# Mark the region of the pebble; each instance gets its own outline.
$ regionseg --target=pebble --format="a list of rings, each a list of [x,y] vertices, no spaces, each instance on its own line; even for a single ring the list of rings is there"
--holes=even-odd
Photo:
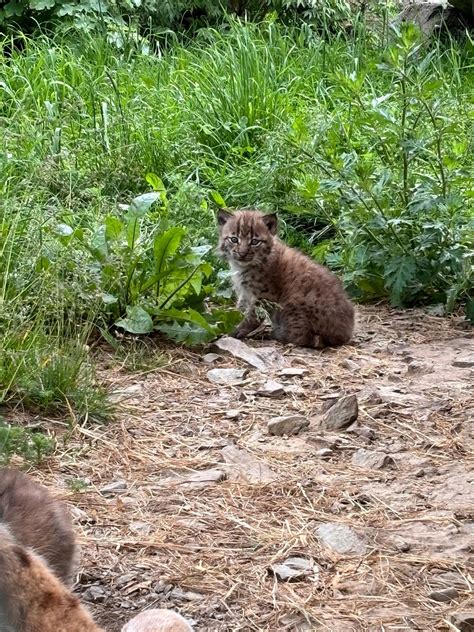
[[[273,417],[268,423],[268,431],[270,435],[282,436],[286,435],[288,436],[298,434],[301,430],[309,425],[309,420],[303,416],[299,415],[284,415],[286,416]]]
[[[348,554],[365,555],[367,546],[363,539],[358,536],[351,528],[345,525],[337,523],[322,523],[317,530],[317,535],[323,544],[331,548],[341,554]]]
[[[115,481],[101,488],[100,491],[103,495],[113,495],[120,494],[124,493],[127,489],[127,483],[122,480],[118,481]]]
[[[458,591],[454,588],[450,587],[442,590],[432,592],[428,596],[428,598],[438,602],[443,602],[447,603],[459,597]]]
[[[356,395],[349,395],[339,399],[325,412],[321,419],[321,425],[324,429],[331,430],[340,430],[352,424],[358,418],[358,403]]]
[[[352,457],[352,464],[361,467],[369,469],[381,469],[389,465],[392,461],[391,457],[383,452],[373,451],[361,448],[355,452]]]
[[[208,371],[206,375],[207,375],[208,380],[216,384],[223,385],[236,385],[242,383],[242,380],[245,378],[247,371],[243,369],[227,368],[216,368]]]
[[[100,603],[104,601],[106,597],[106,593],[104,589],[100,586],[96,585],[92,585],[85,590],[82,594],[82,598],[86,601],[93,603]]]
[[[274,564],[270,567],[270,571],[280,580],[287,581],[292,581],[313,575],[318,574],[319,570],[311,559],[307,559],[299,557],[289,557],[283,563]]]
[[[275,398],[279,398],[283,396],[285,392],[285,387],[280,383],[272,380],[268,380],[259,390],[256,391],[256,395],[264,397]]]

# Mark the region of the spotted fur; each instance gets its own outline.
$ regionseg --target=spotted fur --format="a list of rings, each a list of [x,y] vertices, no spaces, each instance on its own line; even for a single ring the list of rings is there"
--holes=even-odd
[[[228,260],[233,274],[233,282],[237,297],[237,307],[244,312],[244,318],[234,333],[235,337],[244,338],[260,324],[256,311],[256,302],[265,301],[275,305],[270,314],[274,338],[280,341],[306,347],[337,346],[350,342],[354,327],[354,307],[347,296],[339,279],[325,267],[317,264],[298,251],[285,245],[277,237],[277,217],[274,213],[265,215],[257,211],[243,210],[232,213],[221,209],[218,214],[219,253]]]

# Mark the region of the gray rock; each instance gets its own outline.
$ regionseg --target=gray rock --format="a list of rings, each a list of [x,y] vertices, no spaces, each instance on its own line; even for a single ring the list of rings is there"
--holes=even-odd
[[[474,367],[474,354],[462,354],[458,356],[457,356],[453,362],[452,363],[453,367],[464,368],[469,368]]]
[[[359,371],[360,369],[360,365],[350,359],[345,359],[341,362],[341,366],[346,369],[352,371]]]
[[[307,374],[308,373],[308,369],[304,368],[293,367],[289,367],[283,369],[279,371],[279,375],[283,377],[301,377]]]
[[[245,450],[241,450],[234,446],[227,446],[221,450],[223,457],[228,466],[228,475],[230,479],[237,480],[242,480],[252,483],[267,483],[275,481],[277,477],[276,473],[265,463],[257,459]]]
[[[213,343],[213,347],[221,351],[225,351],[233,356],[242,360],[248,364],[263,372],[273,368],[279,368],[284,365],[284,360],[277,350],[271,347],[253,348],[241,340],[234,338],[225,336],[217,340]]]
[[[321,427],[327,430],[340,430],[352,424],[358,418],[358,403],[356,395],[349,395],[339,399],[325,412],[321,419]]]
[[[230,368],[216,368],[208,371],[206,375],[207,375],[208,380],[216,384],[223,385],[236,385],[241,384],[247,373],[247,370],[242,369]]]
[[[385,453],[381,452],[368,450],[364,448],[361,448],[355,452],[352,457],[352,464],[361,467],[369,469],[381,469],[394,462],[393,461],[390,456]]]
[[[170,591],[168,595],[170,599],[175,599],[181,601],[199,601],[204,599],[204,595],[193,591],[185,591],[178,587],[176,587]]]
[[[273,417],[268,423],[268,431],[270,435],[275,435],[280,436],[285,435],[289,436],[298,434],[301,430],[309,425],[309,420],[303,416],[299,415],[284,415],[286,416]]]
[[[86,601],[93,603],[100,603],[105,601],[106,595],[106,591],[100,586],[96,585],[92,585],[85,590],[82,594],[82,598]]]
[[[101,488],[100,491],[103,495],[115,495],[124,493],[127,489],[127,483],[122,480],[120,481],[115,481]]]
[[[317,575],[319,571],[318,567],[314,564],[313,560],[299,557],[290,557],[281,563],[275,564],[270,567],[270,571],[280,580],[285,581],[292,581],[304,579],[305,577]]]
[[[474,610],[470,611],[464,612],[458,612],[451,614],[450,620],[456,627],[460,632],[474,632]]]
[[[450,587],[442,590],[432,592],[428,596],[428,598],[441,603],[447,603],[458,598],[460,593],[454,588]]]
[[[418,25],[425,36],[430,36],[437,32],[442,28],[447,28],[450,32],[455,32],[466,28],[465,20],[463,20],[462,15],[458,10],[451,6],[446,6],[446,2],[436,1],[422,1],[418,0],[413,3],[407,4],[399,15],[395,18],[394,23],[397,26],[404,22],[412,22]],[[464,2],[468,0],[454,0],[452,3],[463,1]]]
[[[233,420],[235,420],[239,418],[241,414],[239,409],[229,409],[225,414],[226,418]]]
[[[272,380],[268,380],[260,389],[257,390],[255,394],[264,397],[275,398],[279,398],[283,396],[285,392],[285,387],[280,383]]]
[[[136,383],[138,384],[133,384],[125,388],[121,389],[111,392],[108,398],[111,403],[117,404],[134,397],[140,395],[143,391],[143,383]]]
[[[207,353],[201,357],[202,361],[207,364],[212,364],[223,357],[218,354],[214,353]]]
[[[317,534],[323,544],[328,547],[341,554],[352,555],[365,555],[367,548],[365,541],[361,538],[349,527],[345,525],[336,523],[322,523],[317,530]]]

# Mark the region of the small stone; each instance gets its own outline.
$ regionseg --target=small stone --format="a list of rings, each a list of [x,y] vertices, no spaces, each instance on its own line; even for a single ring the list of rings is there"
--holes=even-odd
[[[459,368],[469,368],[474,367],[474,354],[467,353],[469,354],[462,354],[458,356],[453,360],[452,365]]]
[[[328,448],[323,448],[321,449],[316,451],[315,455],[321,458],[327,458],[333,454],[333,450],[332,450]]]
[[[72,515],[74,520],[80,524],[85,524],[92,521],[88,514],[84,511],[76,506],[71,506],[70,511]]]
[[[236,385],[241,384],[247,373],[247,370],[242,369],[228,368],[216,368],[208,371],[206,375],[207,375],[208,380],[216,384],[223,385]]]
[[[432,592],[428,596],[428,598],[438,602],[447,603],[459,597],[458,591],[454,588],[450,587],[442,590]]]
[[[201,358],[204,363],[208,364],[212,364],[223,357],[218,354],[214,353],[208,353],[204,355]]]
[[[317,534],[324,545],[329,547],[341,554],[349,554],[364,555],[366,551],[367,547],[366,543],[349,527],[345,525],[336,523],[322,523],[317,530]]]
[[[82,594],[82,598],[86,601],[93,603],[100,603],[104,601],[106,597],[106,593],[104,589],[100,586],[96,585],[92,585],[85,590]]]
[[[172,589],[169,594],[169,598],[174,599],[181,601],[199,601],[203,599],[205,595],[192,591],[185,591],[180,588],[176,587],[177,588]]]
[[[355,362],[350,359],[345,359],[341,362],[341,366],[346,369],[352,371],[358,371],[360,370],[360,366]]]
[[[120,403],[135,396],[137,396],[141,394],[143,390],[143,383],[137,383],[122,389],[119,389],[110,393],[108,400],[112,403]]]
[[[264,397],[275,398],[279,398],[283,396],[285,392],[285,387],[280,383],[272,380],[268,380],[259,390],[256,391],[256,395]]]
[[[129,524],[129,528],[131,532],[136,534],[139,535],[148,535],[150,534],[152,530],[152,526],[150,524],[140,521],[134,521]]]
[[[357,425],[350,429],[352,433],[359,437],[361,437],[365,439],[370,442],[374,440],[375,436],[375,434],[374,430],[366,426],[357,426]]]
[[[285,377],[301,377],[307,374],[308,373],[308,369],[304,368],[292,367],[288,367],[290,368],[285,368],[280,371],[279,370],[279,375]]]
[[[285,435],[289,436],[298,434],[301,430],[309,425],[309,420],[303,416],[299,415],[284,415],[286,416],[273,417],[268,423],[268,431],[270,435],[274,435],[281,436]]]
[[[120,494],[124,493],[127,489],[127,483],[122,480],[118,481],[115,481],[101,488],[100,492],[104,495],[113,495]]]
[[[327,430],[340,430],[352,424],[358,418],[358,403],[356,395],[350,395],[338,399],[327,411],[321,418],[321,426]]]
[[[292,581],[299,580],[312,575],[318,574],[319,570],[314,564],[313,560],[297,557],[289,557],[284,562],[270,566],[270,570],[279,580],[286,581]]]
[[[467,612],[459,612],[451,614],[450,620],[456,627],[460,632],[474,632],[474,610]]]
[[[228,410],[225,414],[226,418],[233,420],[235,420],[239,418],[241,414],[240,410],[236,409],[230,409],[232,410]]]
[[[234,446],[227,446],[222,449],[222,454],[226,463],[228,464],[228,470],[229,478],[233,480],[242,480],[252,483],[267,483],[275,481],[277,477],[276,473],[265,463],[255,458],[245,450],[241,450]]]
[[[368,450],[364,448],[361,448],[355,452],[352,457],[352,464],[361,467],[368,469],[381,469],[393,462],[390,456],[385,453],[381,452]]]
[[[279,368],[284,365],[284,360],[280,353],[273,347],[267,347],[253,348],[241,340],[234,338],[225,336],[217,340],[212,345],[220,351],[225,351],[233,356],[242,360],[260,371],[264,372],[272,368]]]

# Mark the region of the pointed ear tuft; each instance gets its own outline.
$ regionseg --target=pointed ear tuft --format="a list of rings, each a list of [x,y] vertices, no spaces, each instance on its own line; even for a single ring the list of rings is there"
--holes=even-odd
[[[216,216],[218,225],[221,227],[232,217],[232,213],[229,212],[222,209],[219,209]]]
[[[272,235],[276,235],[277,231],[278,223],[278,219],[276,213],[271,213],[273,214],[267,214],[262,217],[262,219],[269,231]]]

